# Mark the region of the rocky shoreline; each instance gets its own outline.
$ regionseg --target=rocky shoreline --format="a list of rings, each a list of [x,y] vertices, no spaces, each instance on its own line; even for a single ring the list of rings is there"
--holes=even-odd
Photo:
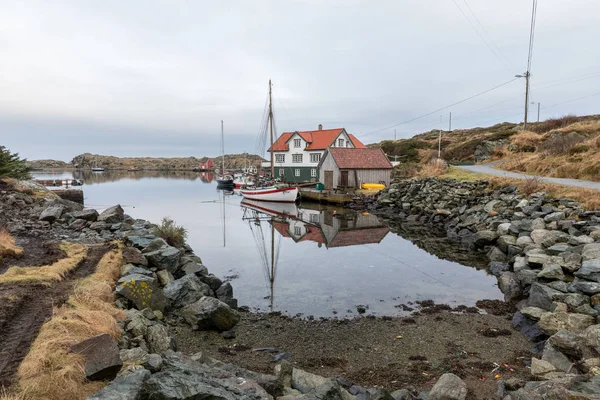
[[[399,223],[420,225],[444,230],[449,238],[459,242],[475,251],[485,251],[489,261],[488,270],[498,278],[498,284],[507,302],[514,303],[517,310],[512,319],[512,326],[536,343],[537,352],[531,363],[531,373],[540,382],[530,382],[523,388],[508,393],[509,398],[529,398],[540,386],[562,398],[572,391],[592,394],[600,391],[600,211],[587,211],[572,199],[553,199],[540,192],[525,197],[515,186],[492,188],[487,181],[459,182],[448,179],[424,178],[397,182],[382,192],[376,202],[354,204],[355,208],[367,209],[382,217]]]

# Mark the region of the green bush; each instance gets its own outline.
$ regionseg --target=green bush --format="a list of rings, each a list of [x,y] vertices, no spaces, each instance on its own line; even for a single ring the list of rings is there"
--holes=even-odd
[[[183,246],[187,237],[187,230],[182,226],[176,225],[174,221],[171,218],[165,217],[162,220],[160,225],[155,228],[155,233],[166,241],[170,245],[179,248]]]
[[[426,149],[431,148],[430,142],[414,139],[396,140],[389,140],[381,141],[380,146],[386,155],[391,156],[403,156],[397,160],[399,161],[404,162],[419,162],[420,160],[418,149]],[[395,158],[389,158],[393,160]]]
[[[17,153],[12,153],[5,147],[0,145],[0,178],[29,179],[30,175],[29,174],[31,170],[26,164],[26,160],[19,157]]]

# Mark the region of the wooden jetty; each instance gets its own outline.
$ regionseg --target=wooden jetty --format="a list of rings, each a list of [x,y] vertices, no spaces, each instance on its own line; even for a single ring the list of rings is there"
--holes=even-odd
[[[333,190],[318,190],[314,188],[306,188],[300,187],[299,190],[301,199],[306,200],[317,202],[329,203],[334,204],[345,204],[350,203],[355,196],[355,193],[349,193],[337,192]]]
[[[84,194],[83,190],[79,189],[65,189],[63,190],[52,190],[51,192],[56,194],[63,199],[68,200],[82,204],[84,204]]]

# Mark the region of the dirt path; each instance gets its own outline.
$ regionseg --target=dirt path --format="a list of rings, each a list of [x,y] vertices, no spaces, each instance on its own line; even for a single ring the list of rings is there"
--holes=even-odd
[[[575,179],[561,178],[538,176],[531,175],[502,170],[494,167],[501,165],[502,161],[496,161],[491,163],[479,165],[458,165],[455,167],[465,170],[473,172],[509,178],[526,179],[537,178],[542,181],[547,183],[578,187],[591,189],[600,190],[600,182]]]
[[[59,306],[66,301],[76,281],[94,272],[97,264],[104,254],[110,250],[110,246],[104,245],[90,247],[87,257],[65,280],[48,287],[41,285],[30,284],[12,285],[0,285],[0,387],[8,387],[11,383],[21,362],[26,355],[44,322],[52,315],[53,307]]]

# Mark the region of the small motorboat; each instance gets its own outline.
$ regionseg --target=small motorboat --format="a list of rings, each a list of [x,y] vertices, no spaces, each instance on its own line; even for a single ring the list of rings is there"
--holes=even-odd
[[[222,175],[224,176],[219,176],[216,178],[217,184],[218,186],[222,186],[222,187],[226,186],[229,187],[233,187],[234,185],[234,178],[230,175]]]
[[[92,170],[92,172],[104,172],[105,170],[105,168],[99,167],[94,167],[90,170]]]
[[[255,184],[251,177],[249,176],[239,176],[234,179],[233,183],[235,188],[241,188],[249,186],[254,186]]]
[[[299,191],[297,187],[290,187],[268,186],[269,187],[251,188],[247,188],[240,191],[242,195],[245,199],[261,201],[282,202],[289,202],[293,203],[297,201],[299,196]]]

